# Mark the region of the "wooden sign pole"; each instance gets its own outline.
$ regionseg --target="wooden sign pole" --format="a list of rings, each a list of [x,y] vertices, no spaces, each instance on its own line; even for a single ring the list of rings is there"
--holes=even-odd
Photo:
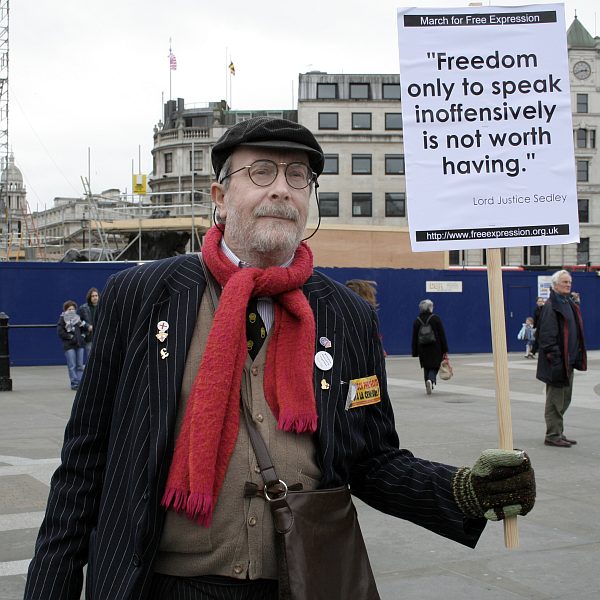
[[[491,325],[491,331],[495,376],[499,439],[499,448],[509,450],[513,450],[513,441],[511,411],[509,393],[508,359],[506,337],[504,299],[501,266],[501,253],[499,248],[486,249],[489,300]],[[505,546],[510,549],[519,547],[519,540],[516,516],[504,519],[504,534]]]

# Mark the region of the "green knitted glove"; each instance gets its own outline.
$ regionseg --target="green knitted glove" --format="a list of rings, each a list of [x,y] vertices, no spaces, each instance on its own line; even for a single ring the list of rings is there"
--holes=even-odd
[[[481,453],[473,468],[463,467],[458,470],[452,481],[452,489],[458,506],[468,517],[475,518],[485,517],[489,520],[498,521],[510,516],[525,515],[533,508],[536,493],[534,472],[529,457],[525,452],[514,450],[488,449]]]

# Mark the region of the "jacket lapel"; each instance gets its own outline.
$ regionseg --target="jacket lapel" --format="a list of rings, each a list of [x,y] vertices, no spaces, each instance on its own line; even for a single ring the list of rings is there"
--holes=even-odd
[[[314,365],[314,386],[318,417],[318,435],[322,444],[323,460],[327,462],[332,457],[327,454],[333,450],[323,445],[324,440],[332,440],[333,436],[336,412],[339,408],[340,395],[344,397],[347,392],[347,382],[342,381],[344,338],[343,322],[329,302],[333,291],[329,283],[321,279],[315,274],[305,285],[303,290],[314,313],[316,329],[316,342],[315,353],[325,351],[331,355],[333,362],[332,369],[324,370]],[[325,338],[331,342],[331,346],[326,348],[320,340],[326,344]]]
[[[147,349],[149,381],[150,446],[148,469],[151,482],[157,474],[161,480],[165,476],[169,461],[164,461],[171,452],[174,444],[173,435],[182,379],[188,350],[195,325],[201,299],[205,284],[198,257],[193,257],[194,261],[186,265],[186,270],[178,270],[169,275],[161,298],[153,305],[147,334]],[[156,337],[159,332],[158,326],[160,322],[168,324],[167,337],[162,341]]]

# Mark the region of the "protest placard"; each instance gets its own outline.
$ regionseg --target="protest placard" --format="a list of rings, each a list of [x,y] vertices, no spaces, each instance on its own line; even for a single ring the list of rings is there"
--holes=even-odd
[[[558,244],[579,241],[579,232],[568,64],[563,4],[549,4],[514,7],[476,7],[444,9],[398,9],[398,30],[406,170],[406,189],[412,251],[422,251]]]
[[[442,9],[398,9],[398,31],[409,227],[413,251],[487,248],[488,286],[500,448],[513,449],[500,247],[562,244],[579,240],[578,216],[567,51],[563,4],[549,4],[514,7],[477,7]],[[515,517],[504,519],[505,544],[509,549],[519,546]]]

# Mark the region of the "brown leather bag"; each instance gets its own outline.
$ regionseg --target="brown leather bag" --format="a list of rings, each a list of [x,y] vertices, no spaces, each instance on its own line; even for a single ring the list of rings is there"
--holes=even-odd
[[[264,497],[271,507],[276,534],[276,549],[278,564],[279,600],[380,600],[353,502],[347,486],[307,491],[290,491],[284,482],[278,479],[265,443],[248,412],[248,408],[244,405],[244,413],[250,437],[265,484]]]

